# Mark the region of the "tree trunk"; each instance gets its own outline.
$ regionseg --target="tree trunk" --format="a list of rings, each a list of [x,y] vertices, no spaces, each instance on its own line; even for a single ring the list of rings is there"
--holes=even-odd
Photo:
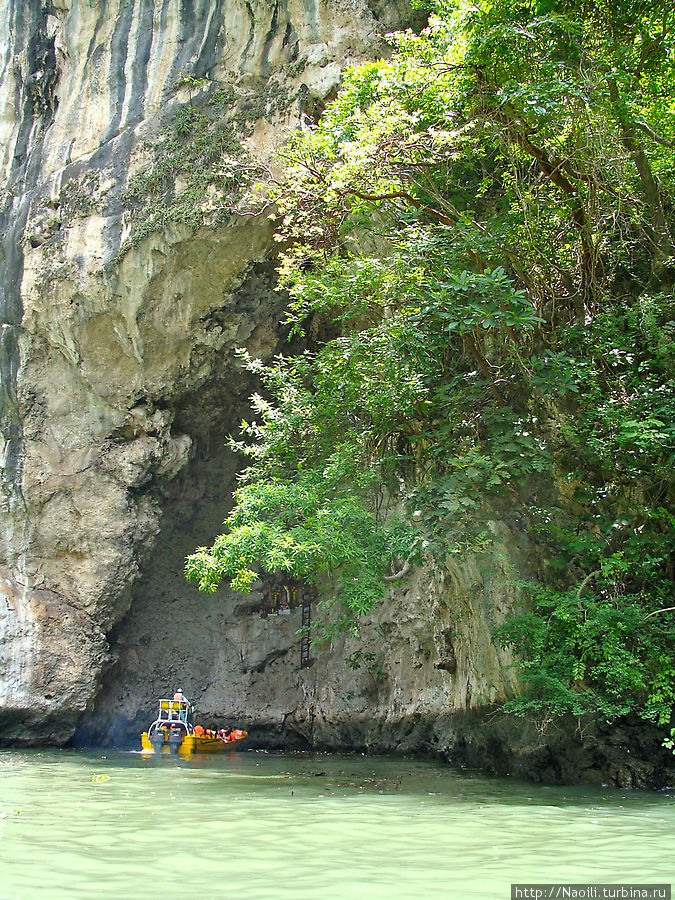
[[[653,173],[647,156],[636,133],[636,127],[632,121],[620,96],[616,81],[610,76],[607,80],[610,98],[618,118],[623,145],[634,162],[637,170],[644,199],[648,208],[652,227],[655,250],[653,264],[654,274],[661,278],[665,275],[665,260],[675,255],[675,248],[673,239],[664,210],[658,183]]]

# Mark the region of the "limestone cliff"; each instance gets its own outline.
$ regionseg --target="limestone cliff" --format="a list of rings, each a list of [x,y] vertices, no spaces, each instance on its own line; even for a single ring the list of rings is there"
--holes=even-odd
[[[97,742],[131,745],[150,714],[156,697],[181,685],[207,723],[225,720],[250,728],[257,744],[441,752],[456,760],[527,772],[533,746],[546,777],[571,777],[583,765],[590,779],[613,768],[613,779],[627,783],[633,778],[620,757],[541,765],[542,748],[532,736],[478,728],[472,715],[513,690],[511,662],[490,640],[491,627],[515,601],[510,571],[530,565],[517,522],[491,522],[503,560],[486,569],[470,558],[450,561],[442,572],[424,570],[401,582],[364,630],[359,669],[345,664],[356,644],[315,649],[312,668],[298,667],[299,612],[261,617],[262,588],[243,598],[222,587],[215,596],[202,596],[182,578],[183,557],[218,534],[240,462],[226,447],[226,437],[246,412],[253,382],[237,363],[236,346],[266,359],[285,344],[279,321],[283,298],[275,291],[272,228],[266,216],[252,217],[241,205],[242,188],[304,117],[314,117],[337,86],[344,66],[383,51],[382,34],[413,20],[407,2],[399,0],[0,0],[0,156],[2,170],[0,278],[3,465],[0,609],[0,743]]]

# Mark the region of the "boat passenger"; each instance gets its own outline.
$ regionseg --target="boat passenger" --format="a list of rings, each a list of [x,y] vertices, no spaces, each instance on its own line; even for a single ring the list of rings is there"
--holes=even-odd
[[[174,694],[173,699],[175,701],[186,701],[186,698],[183,693],[181,689],[179,687]]]

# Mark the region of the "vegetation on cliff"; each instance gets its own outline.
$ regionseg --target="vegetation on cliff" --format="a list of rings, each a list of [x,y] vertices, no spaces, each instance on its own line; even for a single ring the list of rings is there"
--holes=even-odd
[[[180,224],[194,231],[205,225],[216,226],[225,224],[237,208],[237,203],[263,168],[254,162],[242,144],[242,139],[252,133],[254,123],[259,116],[269,117],[290,101],[287,93],[278,82],[271,80],[258,93],[230,83],[217,87],[208,78],[181,74],[173,89],[188,91],[188,102],[177,104],[163,131],[155,140],[145,143],[146,163],[129,181],[123,196],[130,235],[117,253],[119,259],[146,237],[173,224]]]
[[[663,0],[457,2],[436,0],[425,32],[394,34],[392,57],[347,72],[342,90],[315,127],[307,127],[284,149],[285,179],[272,189],[281,216],[282,284],[290,293],[289,320],[309,337],[312,351],[265,366],[250,360],[268,390],[255,400],[256,419],[238,446],[252,457],[223,536],[187,559],[187,575],[209,592],[226,576],[237,589],[247,589],[261,571],[282,570],[317,581],[334,579],[331,627],[350,628],[383,597],[388,583],[424,556],[441,561],[452,552],[490,553],[486,519],[507,515],[534,541],[537,572],[523,586],[524,608],[501,628],[496,638],[515,647],[521,661],[524,691],[510,708],[547,720],[562,714],[616,716],[631,712],[667,725],[675,698],[673,583],[675,555],[675,512],[673,508],[675,307],[673,218],[675,143],[674,7]]]

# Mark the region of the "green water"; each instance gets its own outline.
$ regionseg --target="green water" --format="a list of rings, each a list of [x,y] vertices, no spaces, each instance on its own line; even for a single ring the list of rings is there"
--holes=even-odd
[[[341,898],[472,898],[508,900],[511,882],[671,882],[675,875],[675,790],[658,793],[619,791],[598,787],[555,788],[458,772],[432,762],[358,756],[246,753],[184,761],[173,758],[147,759],[133,753],[28,752],[0,752],[0,898],[123,898],[242,897],[248,900],[337,900]]]

